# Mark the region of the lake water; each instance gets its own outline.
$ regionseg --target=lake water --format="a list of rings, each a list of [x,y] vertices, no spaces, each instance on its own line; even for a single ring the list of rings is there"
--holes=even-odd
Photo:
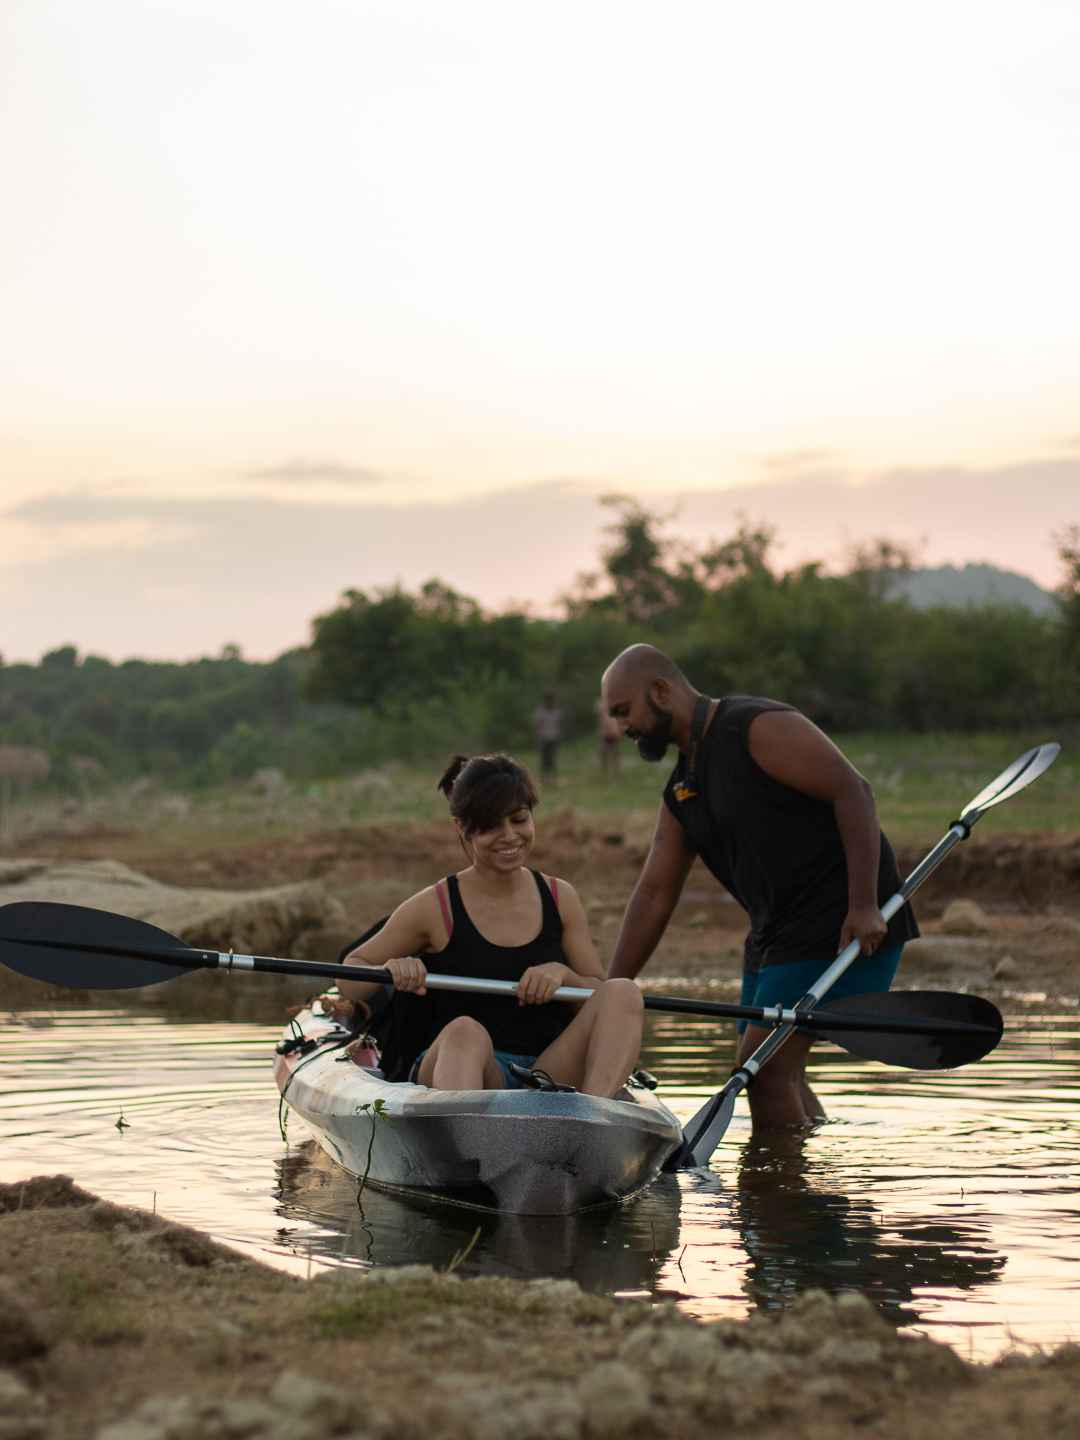
[[[574,1277],[589,1291],[666,1299],[699,1318],[734,1317],[782,1305],[807,1287],[863,1291],[897,1324],[950,1343],[966,1358],[988,1361],[1007,1349],[1080,1339],[1080,1015],[1047,1012],[1011,1020],[999,1049],[978,1064],[946,1075],[888,1070],[825,1047],[811,1059],[812,1080],[832,1119],[805,1137],[769,1146],[752,1143],[744,1099],[709,1171],[666,1177],[626,1206],[565,1219],[497,1216],[366,1192],[358,1209],[356,1184],[323,1156],[294,1116],[283,1142],[269,1058],[280,1028],[240,1022],[194,1023],[142,1012],[57,1010],[0,1017],[0,1181],[64,1172],[95,1193],[188,1223],[266,1263],[303,1275],[331,1266],[445,1265],[472,1243],[457,1273]],[[684,1017],[652,1017],[642,1062],[662,1079],[664,1099],[685,1120],[722,1081],[731,1067],[731,1031]]]

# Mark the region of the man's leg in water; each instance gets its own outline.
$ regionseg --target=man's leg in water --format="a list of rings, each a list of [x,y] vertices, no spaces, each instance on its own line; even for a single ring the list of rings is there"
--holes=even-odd
[[[797,1032],[764,1066],[748,1090],[755,1127],[810,1123],[825,1118],[825,1111],[806,1080],[806,1063],[813,1036]],[[744,974],[742,1003],[793,1007],[814,985],[830,962],[787,962]],[[856,994],[869,996],[890,990],[902,953],[903,945],[891,943],[880,948],[872,957],[860,957],[829,990],[822,1001]],[[739,1043],[739,1063],[746,1059],[769,1032],[765,1027],[747,1027]],[[797,1116],[801,1104],[802,1118]]]
[[[814,1039],[810,1036],[796,1031],[762,1067],[747,1089],[754,1131],[805,1125],[826,1117],[823,1108],[807,1082],[805,1070],[807,1058]],[[771,1033],[771,1029],[749,1025],[740,1037],[737,1049],[737,1064],[742,1064]]]

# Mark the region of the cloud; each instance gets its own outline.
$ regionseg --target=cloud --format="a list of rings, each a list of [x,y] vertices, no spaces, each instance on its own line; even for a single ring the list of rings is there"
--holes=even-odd
[[[8,658],[33,658],[63,642],[113,657],[215,654],[225,640],[240,642],[247,654],[269,656],[309,640],[311,618],[332,608],[345,588],[414,587],[435,576],[494,608],[517,596],[546,610],[581,570],[595,569],[612,515],[597,499],[611,488],[561,479],[448,502],[388,503],[227,496],[196,499],[141,498],[132,494],[50,494],[24,502],[0,517],[0,531],[9,531],[0,578],[0,651]],[[922,564],[986,561],[1032,576],[1048,587],[1057,581],[1053,534],[1080,520],[1079,457],[981,469],[934,467],[885,471],[857,483],[807,470],[725,490],[636,494],[647,509],[674,516],[666,532],[700,543],[732,533],[742,517],[776,528],[779,563],[788,567],[814,558],[840,565],[852,544],[882,535],[916,545]]]
[[[1052,533],[1080,516],[1080,459],[1032,460],[996,468],[953,467],[893,468],[857,481],[812,470],[755,485],[685,496],[679,527],[701,535],[722,533],[736,523],[739,514],[776,527],[780,561],[791,565],[811,558],[841,563],[854,543],[884,535],[914,546],[920,564],[984,561],[1029,575],[1044,585],[1055,584],[1056,566]]]
[[[373,469],[331,461],[305,458],[294,458],[277,464],[246,471],[244,477],[249,480],[302,487],[324,484],[365,488],[384,484],[389,477]]]
[[[783,452],[778,452],[765,456],[762,462],[765,469],[772,472],[779,471],[792,471],[817,470],[830,461],[835,465],[838,458],[836,452],[825,449],[805,449]]]

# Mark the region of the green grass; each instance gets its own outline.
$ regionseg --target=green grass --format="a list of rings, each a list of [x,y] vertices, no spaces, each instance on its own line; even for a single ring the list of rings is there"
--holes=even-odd
[[[323,1339],[370,1339],[397,1331],[411,1332],[433,1317],[443,1326],[497,1335],[521,1327],[542,1331],[545,1325],[605,1325],[611,1318],[610,1302],[604,1297],[570,1291],[557,1281],[525,1287],[504,1277],[478,1277],[466,1283],[446,1272],[433,1273],[420,1266],[412,1274],[400,1271],[386,1280],[377,1272],[373,1283],[351,1277],[346,1272],[322,1277],[309,1288],[307,1317],[311,1335]],[[641,1307],[641,1319],[648,1315],[648,1309]]]
[[[936,735],[855,735],[842,738],[842,749],[873,784],[884,829],[897,841],[926,839],[941,831],[983,787],[1024,751],[1045,740],[1058,740],[1064,748],[1056,761],[1030,788],[1011,799],[986,824],[1009,832],[1074,833],[1080,830],[1080,732],[1071,733]]]
[[[1016,734],[932,735],[855,734],[837,738],[842,749],[873,784],[883,825],[897,841],[922,839],[940,833],[968,801],[1015,758],[1044,739],[1061,739],[1064,749],[1055,764],[1031,789],[1012,799],[993,822],[1011,831],[1066,833],[1080,831],[1080,733],[1071,735]],[[670,766],[644,763],[630,744],[623,745],[618,775],[604,778],[594,745],[585,741],[562,746],[555,781],[542,786],[538,820],[568,805],[587,815],[620,815],[655,811]],[[429,773],[417,768],[392,767],[386,788],[357,792],[350,806],[350,823],[440,818],[445,814],[441,797],[433,790],[438,767],[435,763]],[[320,788],[329,804],[340,786],[349,782],[328,782]],[[520,752],[516,757],[532,767],[536,757]]]
[[[862,733],[836,737],[843,750],[873,784],[883,825],[894,841],[933,839],[974,795],[1010,762],[1033,745],[1047,739],[1060,739],[1064,750],[1052,769],[989,822],[1011,832],[1080,833],[1080,726],[1068,733],[898,734]],[[256,831],[265,836],[368,824],[441,820],[448,812],[435,786],[446,757],[438,756],[425,766],[396,763],[320,782],[286,783],[277,794],[265,795],[249,785],[238,784],[181,795],[144,783],[136,800],[127,786],[99,796],[86,804],[75,823],[157,830],[206,844],[244,843]],[[604,777],[594,742],[578,741],[561,747],[555,781],[542,784],[538,822],[568,806],[588,817],[649,815],[655,812],[670,766],[643,763],[630,743],[621,746],[619,773]],[[16,817],[15,830],[49,831],[54,803],[42,795]],[[518,750],[516,758],[534,768],[535,754]],[[56,803],[56,823],[61,824],[60,806]],[[70,807],[63,818],[71,824]]]

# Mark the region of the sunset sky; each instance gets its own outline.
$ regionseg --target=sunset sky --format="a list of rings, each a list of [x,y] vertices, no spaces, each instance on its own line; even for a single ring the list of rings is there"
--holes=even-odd
[[[819,556],[839,564],[852,541],[886,533],[916,543],[925,564],[985,559],[1055,584],[1054,532],[1080,519],[1080,11],[1074,0],[946,0],[640,4],[630,0],[305,0],[9,0],[0,13],[0,653],[27,660],[69,641],[92,653],[185,658],[237,643],[254,658],[306,641],[310,619],[349,585],[416,584],[434,574],[492,605],[519,598],[544,607],[593,560],[606,516],[596,497],[618,489],[674,514],[671,531],[707,539],[745,515],[777,526],[782,564]]]

